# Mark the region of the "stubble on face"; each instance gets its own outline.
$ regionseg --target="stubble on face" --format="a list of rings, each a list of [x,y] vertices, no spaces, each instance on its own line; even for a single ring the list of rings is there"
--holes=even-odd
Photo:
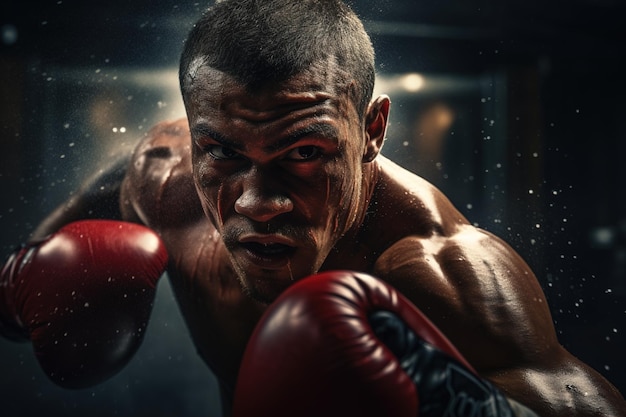
[[[336,98],[334,114],[343,121],[338,122],[341,132],[340,152],[324,168],[324,172],[320,172],[316,186],[311,191],[319,197],[310,203],[311,198],[294,193],[298,213],[281,215],[280,219],[262,225],[233,214],[230,206],[223,206],[223,202],[232,200],[232,196],[226,196],[228,185],[223,182],[215,189],[216,184],[204,183],[201,174],[202,166],[207,163],[200,158],[194,161],[194,176],[205,213],[220,233],[244,293],[256,300],[266,303],[272,301],[279,293],[276,288],[283,290],[292,282],[318,272],[333,247],[358,219],[362,196],[360,190],[362,182],[361,172],[362,144],[346,142],[350,140],[361,140],[362,133],[357,113],[344,91],[342,98]],[[256,268],[250,273],[234,254],[241,249],[239,239],[245,234],[275,233],[283,235],[299,243],[298,254],[288,265],[288,271],[265,270]],[[209,121],[215,117],[219,119],[224,97],[212,103],[206,100],[213,100],[225,91],[220,86],[228,76],[206,67],[195,70],[194,86],[201,90],[191,94],[186,104],[193,106],[190,116],[192,122],[194,113]],[[319,88],[332,80],[326,66],[322,77],[314,71],[307,72],[304,84],[292,84],[293,92],[303,88]],[[279,282],[274,276],[289,273],[289,278]],[[331,88],[336,96],[338,87]]]

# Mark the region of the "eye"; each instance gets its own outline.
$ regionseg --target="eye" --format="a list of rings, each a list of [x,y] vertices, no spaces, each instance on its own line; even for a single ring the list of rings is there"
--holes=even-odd
[[[241,155],[235,151],[227,147],[220,145],[209,145],[204,148],[210,155],[216,159],[220,160],[229,159],[240,159]]]
[[[315,146],[310,145],[308,146],[304,146],[298,147],[294,149],[287,154],[286,159],[297,161],[305,161],[313,159],[320,156],[320,149]]]

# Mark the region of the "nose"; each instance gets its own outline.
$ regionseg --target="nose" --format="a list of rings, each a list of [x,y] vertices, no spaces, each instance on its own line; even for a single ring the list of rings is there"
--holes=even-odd
[[[291,199],[277,191],[275,180],[276,173],[268,172],[262,172],[256,169],[252,169],[248,174],[244,180],[242,193],[235,202],[235,211],[239,214],[258,222],[267,222],[279,215],[293,211],[293,203]]]

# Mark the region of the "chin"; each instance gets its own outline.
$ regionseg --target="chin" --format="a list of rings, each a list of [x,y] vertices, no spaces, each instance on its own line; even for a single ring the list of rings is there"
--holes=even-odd
[[[270,305],[277,297],[277,295],[267,294],[256,289],[252,289],[249,287],[244,287],[244,294],[248,297],[254,301],[264,305]]]
[[[269,305],[285,290],[295,281],[289,280],[277,280],[267,277],[268,278],[248,277],[240,278],[240,283],[244,294],[259,303]]]
[[[244,287],[244,293],[250,298],[255,301],[265,305],[268,305],[274,302],[278,297],[286,288],[280,290],[265,288],[267,287],[260,285],[255,286],[248,286]]]

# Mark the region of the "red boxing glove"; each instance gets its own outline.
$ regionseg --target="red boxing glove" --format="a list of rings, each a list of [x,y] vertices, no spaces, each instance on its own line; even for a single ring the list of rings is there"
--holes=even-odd
[[[310,417],[316,416],[429,417],[454,416],[513,416],[512,411],[505,397],[487,381],[482,380],[454,347],[416,307],[388,285],[365,274],[342,271],[335,271],[312,276],[296,283],[284,292],[269,308],[257,326],[248,344],[241,366],[233,404],[233,417],[271,416]]]
[[[57,384],[69,388],[82,388],[96,384],[114,375],[126,365],[140,345],[150,315],[158,281],[167,264],[167,253],[161,240],[152,230],[138,224],[105,220],[86,220],[69,224],[45,239],[16,251],[7,261],[0,276],[0,334],[13,339],[30,339],[39,362],[46,374]]]

